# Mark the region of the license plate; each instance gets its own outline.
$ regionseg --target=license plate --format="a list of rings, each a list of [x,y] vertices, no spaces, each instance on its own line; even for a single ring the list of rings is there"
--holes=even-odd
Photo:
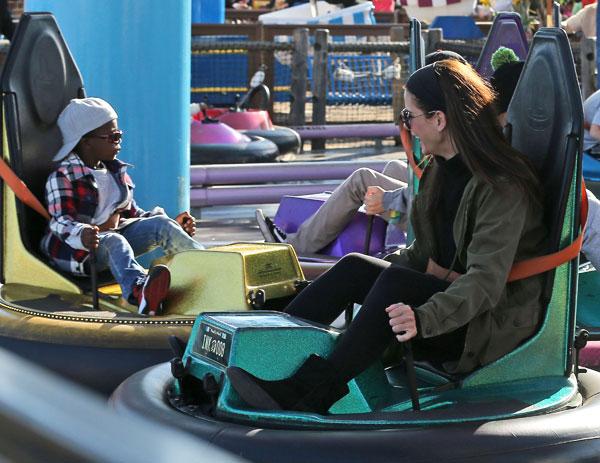
[[[194,346],[194,351],[200,355],[212,360],[224,366],[228,366],[231,341],[231,334],[219,328],[203,323],[200,324],[200,335],[196,338],[196,342]]]

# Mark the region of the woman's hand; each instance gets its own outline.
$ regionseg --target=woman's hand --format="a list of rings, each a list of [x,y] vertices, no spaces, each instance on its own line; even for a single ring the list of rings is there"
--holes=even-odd
[[[439,265],[434,261],[430,258],[429,258],[427,266],[425,273],[432,275],[439,279],[451,282],[455,281],[455,280],[462,275],[454,271],[450,271],[447,269]]]
[[[99,228],[96,226],[89,227],[85,227],[82,231],[81,236],[81,241],[84,247],[90,250],[93,249],[97,249],[99,245]]]
[[[376,185],[368,187],[364,198],[365,210],[368,215],[376,215],[385,212],[383,205],[383,196],[386,191]]]
[[[396,303],[398,304],[393,304],[386,308],[386,311],[390,319],[389,323],[399,342],[405,342],[411,339],[417,335],[416,319],[413,311],[411,307],[402,303]]]
[[[186,233],[191,237],[193,237],[196,231],[195,218],[188,213],[190,212],[184,211],[178,215],[175,219]]]

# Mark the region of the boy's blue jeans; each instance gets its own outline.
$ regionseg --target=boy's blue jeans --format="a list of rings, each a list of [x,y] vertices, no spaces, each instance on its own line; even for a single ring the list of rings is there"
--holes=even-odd
[[[162,248],[165,254],[169,255],[188,250],[205,249],[202,245],[191,238],[176,221],[164,215],[158,215],[147,218],[142,218],[118,232],[104,232],[100,234],[100,242],[97,251],[97,267],[99,271],[109,268],[112,274],[121,287],[123,297],[129,299],[135,285],[142,282],[146,275],[144,268],[136,261],[135,257],[150,251],[158,247]]]

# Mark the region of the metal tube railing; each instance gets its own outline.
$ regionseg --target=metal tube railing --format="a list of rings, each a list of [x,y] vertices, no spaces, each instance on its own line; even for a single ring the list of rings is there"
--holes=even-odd
[[[302,140],[306,140],[320,138],[377,138],[400,137],[399,127],[393,123],[381,123],[379,124],[349,124],[329,125],[321,126],[317,125],[313,126],[302,126],[290,127],[299,134]]]
[[[190,193],[190,204],[193,207],[252,204],[261,204],[278,203],[284,195],[304,195],[321,193],[327,191],[332,191],[338,186],[340,182],[327,182],[329,183],[309,184],[282,184],[260,185],[217,186],[213,187],[192,189]]]
[[[197,186],[222,185],[236,185],[275,182],[287,182],[292,181],[346,179],[352,172],[360,168],[365,167],[381,172],[388,162],[383,160],[375,161],[345,161],[311,162],[277,163],[215,165],[191,166],[190,182],[193,188]]]

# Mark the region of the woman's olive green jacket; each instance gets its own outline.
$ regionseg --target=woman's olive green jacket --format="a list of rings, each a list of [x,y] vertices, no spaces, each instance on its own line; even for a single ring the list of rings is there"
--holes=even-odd
[[[453,269],[457,263],[466,271],[443,292],[435,294],[424,304],[413,308],[417,314],[419,335],[424,338],[433,337],[468,324],[464,349],[459,361],[445,363],[443,368],[452,373],[466,373],[495,360],[512,350],[535,332],[542,315],[541,297],[544,275],[538,275],[523,280],[506,283],[513,263],[543,254],[547,233],[543,221],[543,208],[513,184],[506,180],[495,187],[474,176],[467,184],[460,202],[453,226],[453,235],[457,249]],[[424,272],[429,258],[435,261],[437,252],[432,225],[425,215],[423,194],[417,194],[413,202],[411,220],[416,239],[410,246],[388,257],[389,261]]]

